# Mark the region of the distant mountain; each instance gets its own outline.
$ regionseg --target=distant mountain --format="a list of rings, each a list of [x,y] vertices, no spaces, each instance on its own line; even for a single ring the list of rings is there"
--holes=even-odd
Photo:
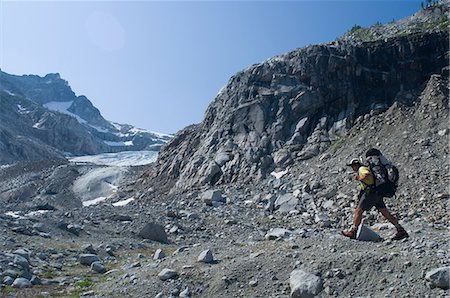
[[[127,124],[114,123],[104,119],[99,110],[84,96],[77,96],[70,87],[67,81],[61,79],[60,74],[49,74],[43,77],[32,75],[17,76],[0,71],[0,164],[5,164],[23,160],[61,159],[68,155],[77,156],[112,152],[146,150],[157,151],[170,139],[171,135],[157,133],[137,128]]]

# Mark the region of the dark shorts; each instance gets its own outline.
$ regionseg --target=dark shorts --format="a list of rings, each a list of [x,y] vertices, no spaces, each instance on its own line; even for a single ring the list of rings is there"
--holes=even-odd
[[[386,208],[386,206],[383,200],[383,197],[377,193],[372,190],[365,190],[358,204],[358,208],[360,208],[364,210],[364,211],[368,211],[374,206],[378,209],[382,208]]]

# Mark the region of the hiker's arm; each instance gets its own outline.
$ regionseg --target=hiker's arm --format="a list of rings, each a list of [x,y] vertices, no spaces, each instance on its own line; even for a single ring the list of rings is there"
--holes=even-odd
[[[360,175],[359,174],[355,176],[355,180],[361,181],[367,178],[367,176],[368,178],[370,174],[368,173],[364,173],[366,174]]]

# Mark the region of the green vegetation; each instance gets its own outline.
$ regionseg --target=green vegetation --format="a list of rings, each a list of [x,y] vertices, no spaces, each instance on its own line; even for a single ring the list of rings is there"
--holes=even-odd
[[[414,31],[418,32],[431,31],[436,30],[443,31],[447,31],[449,27],[449,20],[447,16],[443,16],[440,20],[434,22],[424,23],[419,24],[414,27]]]
[[[41,275],[41,277],[48,279],[51,279],[55,277],[56,275],[55,271],[53,269],[47,268],[46,271],[44,271]]]
[[[90,278],[85,278],[87,279],[77,282],[77,286],[81,288],[86,288],[92,286],[93,282],[92,281]]]
[[[16,291],[16,289],[9,285],[8,285],[3,289],[4,293],[8,294],[11,293],[12,293]]]
[[[356,24],[349,30],[348,35],[352,36],[354,39],[362,41],[371,41],[375,40],[376,36],[374,34],[370,29],[371,28],[364,28]],[[378,25],[379,23],[375,24]]]

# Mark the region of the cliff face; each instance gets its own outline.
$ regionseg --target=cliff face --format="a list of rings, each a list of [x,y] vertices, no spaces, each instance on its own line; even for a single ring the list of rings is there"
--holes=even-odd
[[[369,42],[337,41],[333,43],[306,47],[252,66],[232,77],[227,86],[222,89],[208,108],[201,124],[184,129],[161,151],[157,167],[151,175],[159,181],[165,181],[165,185],[175,185],[182,189],[198,186],[238,182],[257,181],[278,167],[287,166],[295,160],[304,160],[318,155],[356,123],[363,120],[362,116],[369,117],[386,109],[396,101],[413,105],[414,97],[404,95],[420,92],[432,74],[441,74],[448,77],[448,32],[435,30],[410,34]]]

